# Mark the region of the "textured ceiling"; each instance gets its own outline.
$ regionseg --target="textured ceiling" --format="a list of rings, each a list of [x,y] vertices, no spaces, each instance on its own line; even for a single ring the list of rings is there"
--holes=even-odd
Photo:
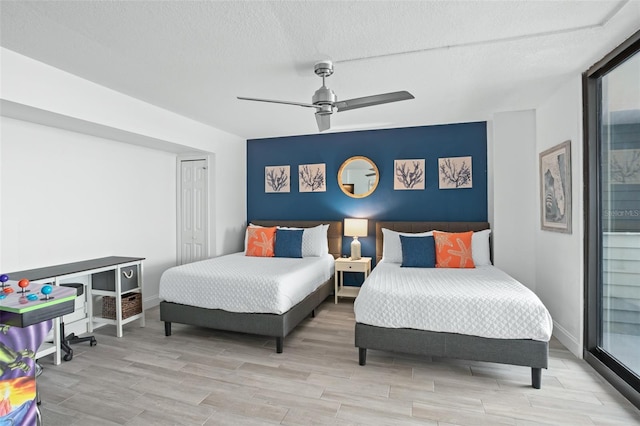
[[[417,99],[333,114],[331,131],[426,125],[491,119],[494,112],[535,108],[566,80],[580,73],[640,28],[640,1],[403,1],[399,2],[327,1],[14,1],[0,2],[0,44],[4,47],[115,90],[246,138],[255,138],[318,133],[312,109],[237,100],[236,95],[310,103],[314,91],[321,86],[321,79],[313,73],[313,63],[324,58],[335,61],[335,73],[326,82],[340,100],[400,90],[409,90]]]

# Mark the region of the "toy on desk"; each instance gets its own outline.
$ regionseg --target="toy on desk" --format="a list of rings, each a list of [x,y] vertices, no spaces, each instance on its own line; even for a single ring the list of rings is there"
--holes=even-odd
[[[13,288],[9,287],[5,287],[2,289],[2,293],[0,293],[0,300],[5,299],[9,294],[14,293],[14,292]]]
[[[39,299],[42,300],[50,300],[54,298],[55,297],[51,296],[50,295],[53,290],[53,286],[52,288],[48,283],[47,285],[43,285],[41,289],[40,288],[40,293],[44,294],[44,299]]]
[[[21,294],[25,294],[26,293],[31,291],[25,288],[28,287],[30,283],[31,282],[27,279],[22,279],[18,281],[18,285],[22,290],[21,289]]]
[[[0,288],[4,289],[7,284],[6,284],[9,279],[9,276],[5,274],[1,274],[3,275],[0,275]]]
[[[54,288],[50,285],[45,285],[41,288],[41,292],[44,296],[45,294],[45,298],[39,300],[49,300],[54,299],[54,297],[49,295],[52,293],[53,289]]]

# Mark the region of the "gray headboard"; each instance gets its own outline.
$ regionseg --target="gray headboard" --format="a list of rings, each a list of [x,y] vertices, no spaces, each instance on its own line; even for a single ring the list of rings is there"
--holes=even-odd
[[[249,222],[257,225],[270,227],[274,226],[293,227],[307,228],[316,226],[322,224],[329,224],[328,232],[327,232],[329,252],[331,254],[336,258],[342,257],[342,240],[343,234],[342,230],[343,225],[342,221],[305,221],[283,220],[252,220]]]
[[[381,221],[376,223],[376,264],[382,259],[383,247],[383,239],[382,228],[384,228],[399,232],[408,232],[412,233],[429,231],[433,230],[437,230],[445,232],[454,232],[477,231],[491,228],[489,222],[408,222],[386,221]]]

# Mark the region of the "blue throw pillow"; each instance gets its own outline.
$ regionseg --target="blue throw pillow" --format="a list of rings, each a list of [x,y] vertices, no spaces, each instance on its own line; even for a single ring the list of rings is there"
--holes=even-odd
[[[274,252],[276,257],[302,258],[302,244],[303,230],[287,230],[279,229],[276,231]]]
[[[411,267],[434,268],[436,263],[435,244],[433,236],[417,237],[409,237],[401,235],[400,236],[402,251],[402,267]]]

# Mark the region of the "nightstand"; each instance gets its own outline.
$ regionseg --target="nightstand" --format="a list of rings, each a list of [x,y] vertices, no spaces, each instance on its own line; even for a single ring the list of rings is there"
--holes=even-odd
[[[357,260],[353,260],[350,258],[339,258],[335,260],[335,278],[334,276],[335,303],[338,304],[338,297],[349,297],[354,298],[358,295],[360,287],[344,286],[344,272],[359,272],[364,273],[364,278],[367,278],[371,271],[371,257],[363,257]]]

